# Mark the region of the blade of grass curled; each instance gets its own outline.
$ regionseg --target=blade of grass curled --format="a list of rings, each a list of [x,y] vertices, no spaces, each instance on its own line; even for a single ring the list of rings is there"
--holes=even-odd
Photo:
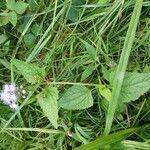
[[[115,111],[118,103],[119,101],[119,96],[121,89],[124,77],[128,62],[128,60],[131,50],[134,41],[135,35],[135,34],[138,22],[140,15],[141,10],[143,2],[143,0],[136,0],[135,3],[134,9],[132,15],[129,25],[129,26],[125,40],[123,48],[120,59],[119,64],[117,68],[116,73],[114,77],[112,91],[112,98],[109,104],[108,113],[106,117],[106,124],[104,132],[105,135],[109,134],[109,132],[110,132],[113,120]]]

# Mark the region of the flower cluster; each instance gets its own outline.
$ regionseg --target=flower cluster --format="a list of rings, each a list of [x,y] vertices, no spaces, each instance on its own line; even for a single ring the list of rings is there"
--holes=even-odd
[[[13,84],[8,84],[4,85],[2,92],[0,94],[0,100],[5,104],[9,106],[13,109],[17,109],[18,108],[17,101],[16,90],[16,86]]]

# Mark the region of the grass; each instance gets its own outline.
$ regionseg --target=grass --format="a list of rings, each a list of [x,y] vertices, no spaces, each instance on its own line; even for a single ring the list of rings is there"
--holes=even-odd
[[[120,59],[116,72],[115,77],[113,82],[112,93],[112,99],[109,105],[107,118],[106,123],[106,127],[104,133],[107,134],[110,132],[112,121],[115,113],[116,107],[118,104],[119,96],[121,89],[121,87],[123,83],[123,79],[125,75],[125,73],[127,66],[130,53],[133,43],[135,35],[136,29],[140,14],[143,2],[144,1],[139,1],[137,2],[136,2],[134,10],[132,16],[129,26],[129,27],[125,40],[122,52],[120,58]]]
[[[18,98],[19,109],[14,111],[2,103],[0,103],[0,149],[17,150],[43,150],[47,149],[50,150],[54,149],[63,150],[89,148],[90,150],[103,149],[139,149],[148,150],[150,146],[149,126],[150,116],[149,106],[150,102],[148,91],[137,100],[124,105],[120,113],[117,103],[119,102],[118,97],[115,92],[119,95],[122,84],[116,80],[111,84],[107,79],[106,74],[107,70],[112,70],[118,66],[118,74],[121,70],[125,75],[125,71],[130,72],[150,73],[150,35],[149,26],[150,22],[149,18],[150,12],[149,8],[150,4],[149,0],[139,1],[133,1],[125,0],[108,1],[102,0],[82,1],[60,0],[49,1],[35,0],[26,1],[29,5],[24,13],[18,16],[17,25],[13,27],[10,22],[0,27],[0,35],[6,35],[8,39],[0,44],[0,82],[1,88],[5,83],[15,82],[17,86],[23,85],[28,93],[27,99]],[[59,100],[67,89],[74,85],[82,85],[91,90],[94,101],[94,105],[89,108],[81,110],[67,110],[59,107],[58,129],[55,129],[44,114],[38,103],[36,98],[39,93],[49,85],[57,87],[59,94]],[[10,61],[14,58],[21,60],[25,62],[37,64],[46,71],[46,76],[40,84],[31,84],[27,82],[23,76],[18,73],[18,71]],[[108,102],[98,89],[99,85],[105,85],[106,89],[112,91],[112,100]],[[6,5],[6,1],[2,0],[0,3],[0,15],[7,9]],[[25,36],[30,33],[34,36],[34,41],[31,37],[25,42]],[[83,79],[83,72],[87,76]],[[94,149],[92,143],[96,143]],[[122,55],[128,52],[128,55]],[[117,90],[116,85],[120,87]],[[123,61],[125,64],[122,68]],[[34,31],[34,26],[37,26]]]

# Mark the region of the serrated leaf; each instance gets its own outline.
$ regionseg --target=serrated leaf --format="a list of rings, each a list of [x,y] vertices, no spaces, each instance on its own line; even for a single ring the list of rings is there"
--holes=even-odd
[[[28,4],[22,1],[19,1],[15,3],[14,10],[17,12],[15,13],[22,14],[26,11],[26,10],[28,6]]]
[[[73,86],[67,90],[66,91],[62,97],[59,102],[59,105],[63,108],[70,110],[74,110],[83,109],[90,107],[93,105],[93,98],[90,90],[84,86],[82,85],[76,85],[74,86]]]
[[[8,38],[5,34],[1,34],[0,37],[0,44],[3,44]]]
[[[147,92],[150,88],[150,73],[126,73],[123,83],[121,90],[120,96],[120,100],[123,102],[128,102],[133,101],[137,99],[142,95]]]
[[[8,13],[8,18],[12,25],[15,27],[17,23],[17,15],[15,11],[12,11]]]
[[[119,96],[120,101],[125,103],[136,100],[137,99],[142,95],[147,92],[150,88],[150,73],[140,73],[132,72],[134,73],[128,72],[126,72],[123,83],[120,94],[120,98]],[[112,70],[108,70],[107,73],[107,77],[108,75],[107,79],[109,80],[110,84],[112,84],[115,73],[116,68]]]
[[[96,49],[91,45],[87,42],[81,39],[80,40],[82,41],[86,48],[87,52],[91,58],[95,60],[96,56]]]
[[[6,4],[8,9],[13,10],[14,10],[15,2],[15,0],[6,0]]]
[[[18,59],[13,59],[12,62],[20,73],[20,74],[24,76],[24,77],[27,81],[28,82],[33,84],[41,82],[45,76],[45,71],[42,67],[41,69],[37,64],[29,64],[23,61],[17,60]]]
[[[81,77],[81,81],[82,81],[86,79],[92,74],[95,69],[95,65],[94,67],[93,64],[88,65],[87,67],[83,72]]]
[[[53,87],[49,87],[43,91],[37,96],[38,102],[39,103],[41,108],[42,108],[44,114],[49,120],[55,128],[58,128],[58,122],[57,124],[58,116],[58,101],[57,103],[58,97],[58,92],[57,88]]]

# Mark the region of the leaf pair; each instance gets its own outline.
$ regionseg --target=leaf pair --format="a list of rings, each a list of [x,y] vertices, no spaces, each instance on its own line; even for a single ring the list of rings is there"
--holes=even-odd
[[[93,98],[89,89],[82,85],[75,85],[77,86],[73,86],[67,90],[60,100],[59,103],[59,105],[63,108],[71,110],[82,109],[88,108],[89,107],[93,105]],[[50,121],[54,126],[56,129],[58,126],[57,122],[58,116],[58,106],[57,102],[58,98],[58,92],[56,88],[52,87],[49,87],[44,90],[37,96],[39,104],[43,111],[45,115]],[[12,62],[16,67],[20,74],[24,76],[24,77],[27,81],[28,82],[33,84],[41,82],[45,76],[45,70],[39,67],[35,64],[29,64],[19,60],[15,59],[13,59]]]
[[[28,4],[22,1],[19,1],[15,2],[15,0],[6,0],[7,4],[7,9],[10,10],[9,12],[4,14],[0,16],[0,26],[6,25],[6,24],[10,22],[14,27],[16,26],[17,22],[17,17],[18,19],[17,14],[21,15],[22,14],[23,14],[28,6]]]
[[[22,14],[23,14],[28,6],[28,4],[22,1],[19,1],[15,2],[15,0],[6,0],[7,4],[7,8],[10,10],[12,10],[16,12],[16,13],[21,15]]]
[[[53,87],[49,87],[43,90],[37,97],[38,97],[38,101],[45,115],[56,128],[58,127],[57,121],[58,117],[58,105],[64,109],[73,110],[85,109],[91,107],[93,104],[93,98],[90,90],[83,85],[75,85],[66,90],[66,91],[62,96],[60,99],[58,104],[57,105],[58,95],[58,91],[57,89]],[[121,90],[119,100],[120,98],[120,103],[127,103],[129,102],[137,99],[142,95],[147,92],[150,88],[150,73],[126,73],[124,79]],[[29,64],[19,60],[13,58],[12,62],[16,67],[20,74],[24,76],[24,77],[27,81],[28,82],[33,84],[42,82],[46,75],[45,70],[39,67],[35,64]],[[107,100],[110,102],[111,100],[111,92],[107,87],[103,85],[98,85],[100,86],[96,86],[99,90],[101,95]],[[112,72],[110,76],[115,76],[114,75],[114,72]],[[110,77],[110,82],[112,82],[113,77]]]
[[[53,87],[49,87],[45,89],[38,95],[37,94],[38,104],[39,102],[41,109],[42,107],[43,112],[45,115],[56,129],[58,126],[57,120],[58,118],[58,106],[57,102],[58,98],[58,92],[57,88]],[[45,75],[45,70],[39,67],[38,65],[34,64],[29,64],[25,62],[15,59],[13,59],[12,62],[15,66],[21,75],[23,75],[27,82],[32,83],[32,84],[39,83],[44,79]]]

